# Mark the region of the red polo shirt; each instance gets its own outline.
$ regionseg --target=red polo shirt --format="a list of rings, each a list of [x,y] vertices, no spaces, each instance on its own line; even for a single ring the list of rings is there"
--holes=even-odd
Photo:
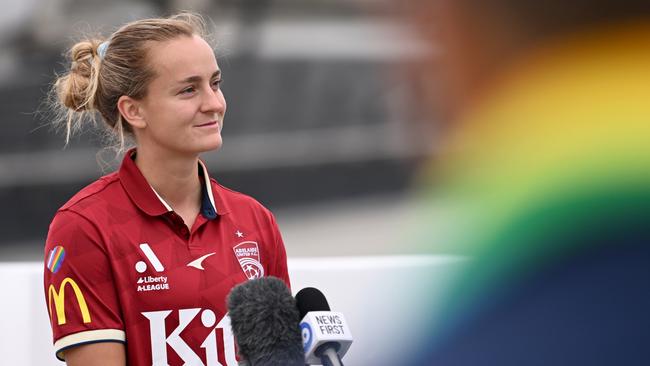
[[[133,161],[135,150],[127,153],[118,172],[105,176],[83,189],[58,210],[50,227],[45,250],[45,266],[44,287],[58,358],[63,359],[65,349],[82,344],[98,342],[125,342],[129,365],[236,365],[234,342],[224,299],[233,286],[246,280],[268,275],[279,277],[289,284],[283,241],[272,213],[251,197],[225,188],[209,177],[205,167],[200,161],[199,170],[204,184],[201,212],[190,229],[149,185]]]

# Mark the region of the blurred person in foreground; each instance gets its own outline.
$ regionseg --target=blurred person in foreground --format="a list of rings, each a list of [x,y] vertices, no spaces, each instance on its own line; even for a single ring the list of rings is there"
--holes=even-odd
[[[126,152],[120,170],[103,177],[83,189],[58,210],[50,226],[45,249],[44,284],[57,357],[70,365],[237,365],[235,346],[225,300],[232,287],[249,279],[272,275],[289,283],[284,245],[273,214],[252,198],[224,187],[211,178],[199,155],[220,148],[226,104],[220,85],[222,78],[213,48],[206,42],[205,22],[197,15],[184,13],[169,17],[138,20],[123,26],[105,40],[89,39],[76,43],[70,50],[71,68],[55,83],[56,105],[62,110],[68,134],[80,123],[87,123],[87,114],[97,112],[110,130],[121,141],[132,136],[136,147]]]
[[[415,0],[411,15],[422,35],[442,52],[426,69],[436,97],[426,107],[440,113],[447,127],[445,144],[427,170],[422,213],[424,233],[418,240],[430,254],[462,254],[469,258],[442,298],[430,298],[423,287],[413,295],[423,308],[419,324],[413,324],[413,345],[406,365],[650,365],[650,117],[650,3],[646,1],[603,1]],[[443,222],[449,233],[434,232],[425,225]]]

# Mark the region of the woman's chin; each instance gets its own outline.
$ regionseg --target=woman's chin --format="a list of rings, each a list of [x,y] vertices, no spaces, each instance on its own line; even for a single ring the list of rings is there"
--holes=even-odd
[[[213,139],[207,143],[205,145],[205,152],[218,150],[222,147],[223,143],[223,141],[220,135],[217,138]]]

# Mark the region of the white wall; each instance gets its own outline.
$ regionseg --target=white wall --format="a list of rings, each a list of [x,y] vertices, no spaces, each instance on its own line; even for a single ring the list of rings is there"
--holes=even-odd
[[[417,309],[418,299],[424,296],[433,297],[441,291],[450,275],[462,262],[462,258],[446,256],[378,256],[374,257],[336,257],[296,258],[289,261],[289,268],[294,294],[303,287],[311,286],[320,289],[327,298],[332,310],[344,313],[355,340],[343,362],[350,366],[382,365],[397,352],[404,352],[413,335],[405,324],[414,324],[421,312],[428,309]],[[0,297],[0,313],[2,317],[0,324],[0,363],[4,365],[45,366],[59,366],[64,365],[55,359],[51,339],[51,332],[42,287],[42,262],[16,263],[0,263],[0,287],[3,291]]]

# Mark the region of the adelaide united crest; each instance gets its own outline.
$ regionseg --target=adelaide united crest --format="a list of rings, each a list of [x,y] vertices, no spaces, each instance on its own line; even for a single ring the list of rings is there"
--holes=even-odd
[[[260,261],[260,255],[258,245],[255,241],[244,241],[233,247],[234,253],[244,273],[249,280],[264,277],[264,269]]]

